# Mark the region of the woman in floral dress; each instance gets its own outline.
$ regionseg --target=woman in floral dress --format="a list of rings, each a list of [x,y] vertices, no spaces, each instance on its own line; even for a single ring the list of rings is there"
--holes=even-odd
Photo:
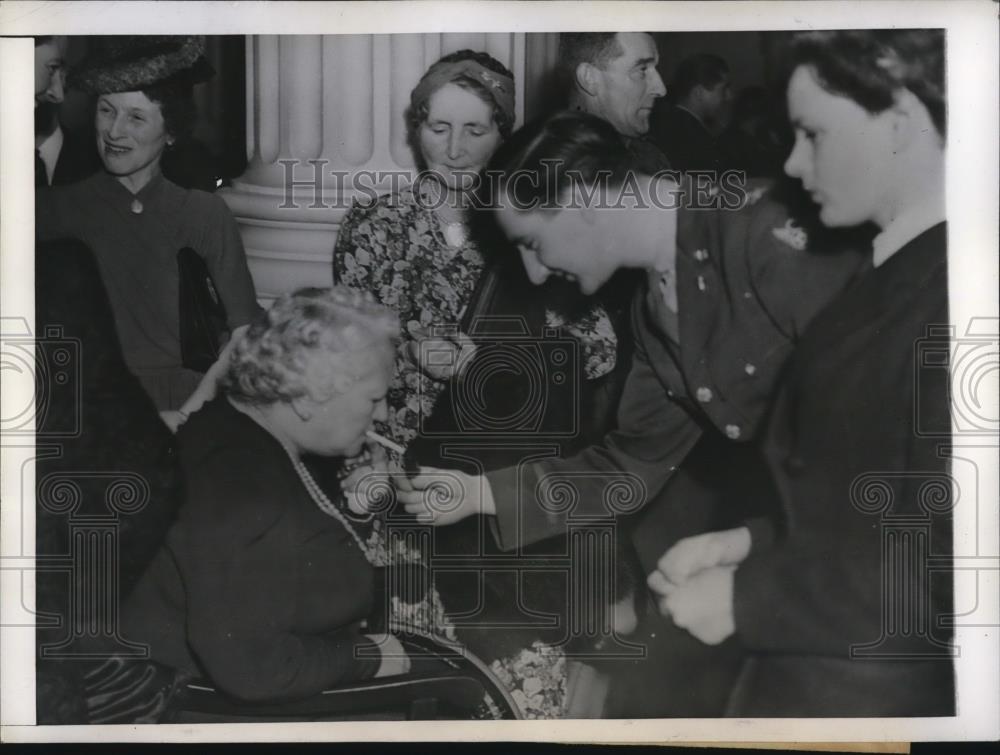
[[[446,56],[430,67],[413,91],[407,116],[410,140],[423,171],[410,187],[351,209],[340,227],[333,261],[335,281],[367,292],[399,314],[404,330],[388,395],[388,419],[381,431],[404,448],[409,448],[420,432],[421,422],[430,417],[455,370],[472,352],[471,339],[457,330],[473,300],[476,288],[491,264],[471,230],[473,194],[479,175],[503,140],[511,133],[514,122],[514,77],[503,65],[485,53],[465,50]],[[529,717],[557,717],[562,714],[565,691],[565,658],[562,651],[537,641],[532,646],[493,664]],[[552,310],[544,311],[545,323],[579,339],[585,377],[596,380],[615,367],[617,340],[608,315],[598,304],[570,322]],[[451,637],[455,635],[434,589],[419,606],[394,601],[395,619]],[[434,343],[436,347],[453,349],[451,365],[421,364],[421,342],[425,349],[436,328],[452,328],[452,337]],[[385,562],[418,560],[415,552],[394,551]]]

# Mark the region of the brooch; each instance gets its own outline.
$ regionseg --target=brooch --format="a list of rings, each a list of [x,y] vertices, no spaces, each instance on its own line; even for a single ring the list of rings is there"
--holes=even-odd
[[[783,227],[773,229],[772,232],[775,237],[798,251],[802,251],[806,249],[808,242],[808,237],[804,229],[796,225],[794,220],[790,218],[785,223]]]

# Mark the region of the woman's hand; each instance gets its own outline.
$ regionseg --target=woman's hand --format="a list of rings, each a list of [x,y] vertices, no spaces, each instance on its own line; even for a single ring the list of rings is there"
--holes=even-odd
[[[733,591],[735,566],[709,568],[699,572],[681,585],[674,584],[666,580],[660,572],[652,572],[648,582],[650,589],[659,596],[657,603],[661,614],[666,618],[670,618],[679,627],[688,630],[695,638],[708,645],[719,644],[735,633]]]
[[[216,360],[202,378],[195,390],[180,408],[181,424],[192,414],[199,410],[206,403],[214,399],[217,393],[219,379],[222,377],[229,364],[231,354],[236,344],[249,325],[240,326],[233,330],[227,342]],[[164,418],[175,433],[177,428]]]
[[[672,546],[658,561],[657,570],[666,580],[676,585],[680,585],[702,570],[720,566],[734,566],[742,562],[749,554],[751,547],[751,534],[746,526],[733,529],[706,533],[682,539]]]
[[[496,514],[492,491],[486,477],[469,475],[456,470],[445,470],[421,466],[417,474],[408,480],[411,490],[397,489],[397,497],[404,505],[407,512],[416,516],[418,522],[439,526],[452,524],[473,515],[492,515]]]
[[[398,639],[393,634],[381,634],[377,635],[366,635],[366,637],[375,643],[379,647],[381,654],[381,662],[378,670],[375,675],[376,678],[399,675],[407,673],[411,670],[411,661]]]
[[[419,369],[434,380],[446,381],[461,374],[469,363],[475,351],[475,345],[469,336],[456,330],[453,334],[433,333],[412,320],[407,326],[411,339],[407,346],[410,358]]]

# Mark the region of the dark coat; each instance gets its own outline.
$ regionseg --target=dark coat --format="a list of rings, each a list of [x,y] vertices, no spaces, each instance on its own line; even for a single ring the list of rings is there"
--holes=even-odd
[[[88,177],[103,167],[96,146],[96,140],[92,131],[64,131],[64,141],[58,156],[50,185],[57,186],[75,183]]]
[[[951,570],[934,573],[925,558],[951,555],[951,485],[948,460],[950,434],[947,369],[927,369],[920,357],[928,347],[947,355],[946,225],[940,224],[917,237],[879,267],[867,273],[814,321],[796,349],[766,433],[765,451],[782,502],[785,533],[771,548],[754,546],[750,557],[736,570],[735,619],[739,639],[756,654],[745,669],[732,701],[731,713],[746,716],[880,716],[953,715],[954,709],[953,673],[947,643],[950,633],[938,623],[951,611]],[[901,624],[887,627],[882,616],[897,616]]]
[[[306,697],[340,682],[369,678],[376,673],[381,657],[359,627],[372,609],[375,573],[343,523],[319,510],[280,443],[248,416],[235,410],[223,396],[205,405],[178,431],[186,500],[162,547],[123,608],[122,621],[127,636],[149,644],[151,658],[168,666],[208,677],[222,690],[243,700],[273,700]]]
[[[73,654],[82,638],[80,627],[118,613],[80,598],[90,596],[114,601],[126,599],[161,544],[180,504],[181,482],[174,439],[141,386],[124,362],[109,301],[93,256],[84,244],[72,240],[38,244],[35,255],[37,362],[39,392],[36,404],[36,553],[40,563],[36,578],[36,606],[42,619],[37,630],[38,673],[37,708],[40,723],[80,723],[83,715],[78,676],[88,668],[80,657],[60,661],[59,654]],[[82,564],[98,540],[86,534],[95,530],[109,533],[118,559],[104,572],[69,568],[72,559]],[[98,634],[112,637],[111,650],[116,650],[123,641],[120,628],[101,625]],[[102,616],[90,616],[87,607],[96,605]],[[113,582],[99,583],[102,576]]]
[[[663,152],[669,160],[672,168],[681,172],[696,171],[723,171],[728,167],[725,153],[717,140],[692,113],[676,106],[665,103],[654,109],[649,137]]]

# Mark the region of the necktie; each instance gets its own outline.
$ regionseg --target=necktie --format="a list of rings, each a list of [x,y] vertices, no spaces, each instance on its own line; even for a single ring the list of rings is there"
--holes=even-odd
[[[41,157],[38,149],[36,147],[35,154],[35,187],[43,187],[48,186],[48,178],[45,164]]]

